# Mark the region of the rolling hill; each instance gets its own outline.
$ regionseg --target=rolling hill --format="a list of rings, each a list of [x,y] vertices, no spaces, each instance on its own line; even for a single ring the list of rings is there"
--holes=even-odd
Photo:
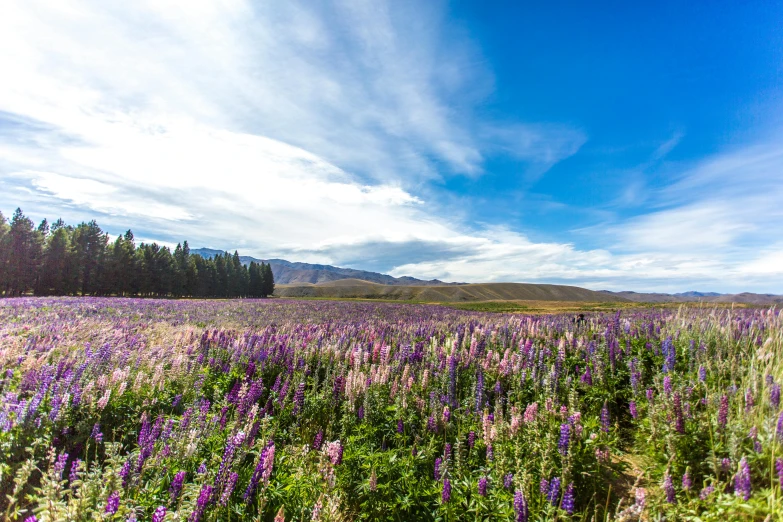
[[[365,299],[383,299],[431,302],[461,302],[521,300],[538,301],[603,302],[621,302],[627,299],[577,287],[562,285],[511,283],[490,283],[428,286],[418,285],[385,285],[354,279],[341,280],[315,284],[282,284],[276,286],[275,295],[282,297],[360,298]]]
[[[403,300],[433,302],[526,301],[551,301],[604,303],[613,302],[660,303],[695,302],[720,303],[738,303],[754,305],[783,304],[783,295],[745,293],[737,294],[691,291],[673,294],[663,293],[644,293],[628,291],[595,291],[573,286],[545,284],[505,283],[482,283],[478,284],[448,283],[435,279],[427,281],[411,277],[396,277],[375,272],[320,264],[293,262],[281,259],[259,259],[249,256],[240,256],[241,263],[246,264],[263,261],[271,265],[277,287],[274,295],[284,297],[353,298]],[[207,248],[192,249],[191,253],[210,258],[223,251]]]

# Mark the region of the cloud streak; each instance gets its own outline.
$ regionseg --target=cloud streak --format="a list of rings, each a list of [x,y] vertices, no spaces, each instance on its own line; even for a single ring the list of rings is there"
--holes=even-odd
[[[194,246],[237,248],[248,254],[383,270],[392,274],[465,281],[547,281],[587,285],[592,288],[681,289],[683,284],[719,285],[726,273],[735,274],[740,284],[759,289],[776,275],[782,237],[754,258],[742,257],[736,244],[767,226],[744,209],[728,215],[729,197],[718,190],[690,201],[677,199],[683,193],[695,194],[716,184],[741,190],[746,205],[754,193],[731,179],[749,164],[768,191],[780,190],[765,173],[780,166],[780,158],[771,150],[741,151],[685,171],[675,187],[654,196],[653,213],[605,227],[606,247],[586,250],[567,242],[536,242],[508,227],[447,219],[427,188],[452,176],[483,176],[488,158],[500,156],[518,161],[531,181],[578,151],[588,138],[581,129],[555,123],[489,121],[482,117],[481,104],[494,87],[491,71],[462,28],[446,22],[442,6],[343,0],[324,4],[298,2],[254,3],[248,2],[164,1],[117,4],[83,0],[61,5],[34,2],[4,4],[0,27],[0,46],[15,53],[0,53],[0,68],[8,79],[0,84],[0,205],[21,205],[33,215],[74,220],[95,217],[114,232],[131,225],[138,235],[172,243],[187,237]],[[720,248],[732,253],[707,260],[705,253]],[[768,208],[770,222],[780,215]],[[681,137],[666,144],[669,151]]]

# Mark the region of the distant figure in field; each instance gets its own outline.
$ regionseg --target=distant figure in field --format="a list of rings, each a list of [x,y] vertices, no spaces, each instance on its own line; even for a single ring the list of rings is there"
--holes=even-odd
[[[578,326],[586,323],[585,317],[583,313],[581,313],[573,317],[572,322]]]

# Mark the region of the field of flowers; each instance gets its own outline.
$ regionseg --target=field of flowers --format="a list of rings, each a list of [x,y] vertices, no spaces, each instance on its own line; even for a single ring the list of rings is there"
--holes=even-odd
[[[186,301],[97,298],[20,298],[0,300],[0,519],[33,521],[128,520],[150,521],[290,520],[780,520],[783,515],[783,418],[779,396],[783,379],[783,315],[779,310],[652,309],[589,314],[581,322],[568,315],[539,316],[469,312],[428,305],[285,300]]]

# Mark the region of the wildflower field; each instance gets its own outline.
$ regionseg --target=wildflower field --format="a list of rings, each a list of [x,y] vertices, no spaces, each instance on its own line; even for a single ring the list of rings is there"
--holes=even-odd
[[[183,301],[98,298],[19,298],[0,300],[0,517],[10,520],[142,520],[146,521],[281,520],[779,520],[783,515],[783,417],[779,396],[783,377],[783,313],[773,309],[639,309],[587,314],[582,322],[569,315],[529,315],[470,312],[429,305],[285,300]]]

